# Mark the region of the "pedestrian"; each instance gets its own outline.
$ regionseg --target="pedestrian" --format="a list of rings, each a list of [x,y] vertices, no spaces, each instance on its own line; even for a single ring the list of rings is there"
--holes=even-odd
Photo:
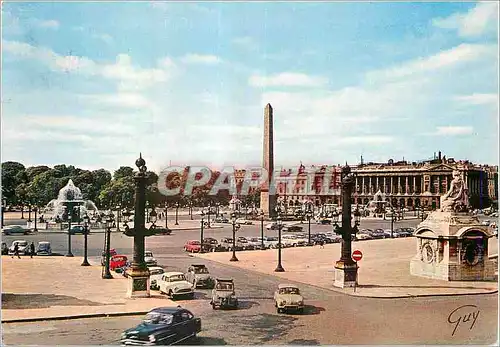
[[[34,242],[31,242],[30,247],[30,255],[32,259],[35,254],[35,247]]]
[[[14,242],[14,246],[13,255],[12,254],[11,258],[15,258],[13,257],[16,256],[20,259],[21,258],[19,254],[19,247],[17,241],[15,244]]]
[[[320,240],[319,242],[320,246],[320,248],[324,248],[324,240]]]

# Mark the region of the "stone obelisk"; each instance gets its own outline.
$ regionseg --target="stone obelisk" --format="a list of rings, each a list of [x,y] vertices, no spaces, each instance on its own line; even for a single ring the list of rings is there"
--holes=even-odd
[[[264,117],[264,127],[263,150],[263,168],[267,170],[269,176],[266,181],[261,187],[260,206],[266,216],[270,217],[274,216],[275,212],[276,200],[275,189],[271,189],[271,196],[269,187],[271,182],[274,169],[273,133],[273,107],[268,103],[265,108]]]

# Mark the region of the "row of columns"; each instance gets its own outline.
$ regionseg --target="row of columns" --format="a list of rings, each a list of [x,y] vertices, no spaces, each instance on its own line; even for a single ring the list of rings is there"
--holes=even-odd
[[[451,176],[445,175],[429,175],[429,186],[425,185],[424,175],[411,175],[409,176],[358,176],[356,179],[356,188],[361,194],[368,195],[374,195],[379,189],[386,194],[397,194],[410,195],[414,193],[421,194],[426,191],[429,191],[434,194],[444,194],[449,188],[449,183],[451,179]]]

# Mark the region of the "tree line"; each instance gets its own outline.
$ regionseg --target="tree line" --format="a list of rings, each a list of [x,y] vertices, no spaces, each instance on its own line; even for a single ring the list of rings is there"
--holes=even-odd
[[[115,208],[117,206],[133,208],[135,187],[134,176],[137,171],[127,166],[122,166],[112,173],[104,169],[100,169],[91,171],[61,164],[50,167],[46,165],[26,167],[21,163],[12,161],[2,163],[2,198],[8,206],[35,206],[43,207],[53,199],[57,198],[60,189],[64,187],[70,179],[81,191],[84,199],[93,201],[99,209]],[[167,176],[165,184],[170,189],[181,187],[178,195],[166,196],[160,193],[157,187],[158,175],[151,170],[146,173],[148,178],[147,182],[146,201],[151,206],[176,206],[174,205],[185,206],[189,205],[199,207],[217,203],[221,205],[228,205],[231,196],[228,190],[221,190],[215,195],[209,195],[210,190],[220,175],[219,171],[212,171],[212,176],[208,183],[201,187],[195,187],[189,196],[184,195],[183,188],[188,177],[189,167],[186,167],[183,174],[172,172]],[[259,206],[260,190],[255,188],[249,195],[241,196],[242,204],[248,206]],[[239,185],[236,189],[242,189]]]

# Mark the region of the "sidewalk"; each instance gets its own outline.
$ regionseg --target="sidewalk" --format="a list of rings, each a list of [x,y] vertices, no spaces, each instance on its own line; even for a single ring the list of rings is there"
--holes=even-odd
[[[73,258],[61,257],[23,257],[19,259],[2,256],[2,323],[27,320],[55,319],[65,317],[91,317],[97,315],[107,315],[144,314],[154,307],[178,305],[163,295],[154,294],[151,298],[130,299],[126,298],[128,280],[119,274],[112,273],[115,279],[103,280],[101,276],[101,268],[100,264],[89,261],[94,266],[84,267],[80,266],[82,259],[78,257]]]
[[[282,249],[282,264],[286,272],[280,273],[274,272],[277,262],[277,250],[251,251],[243,251],[237,252],[238,262],[229,262],[230,253],[226,252],[216,253],[194,254],[194,256],[245,269],[280,277],[286,280],[291,280],[317,286],[355,296],[385,298],[440,295],[481,294],[496,292],[498,288],[497,282],[450,282],[424,278],[410,275],[410,261],[416,253],[416,238],[400,238],[402,239],[361,241],[353,243],[352,250],[361,250],[364,258],[359,262],[358,278],[359,284],[355,293],[353,288],[337,288],[333,286],[335,261],[340,258],[340,244],[326,244],[323,250],[319,246],[290,248]],[[490,241],[490,255],[498,252],[498,240],[494,239]]]

